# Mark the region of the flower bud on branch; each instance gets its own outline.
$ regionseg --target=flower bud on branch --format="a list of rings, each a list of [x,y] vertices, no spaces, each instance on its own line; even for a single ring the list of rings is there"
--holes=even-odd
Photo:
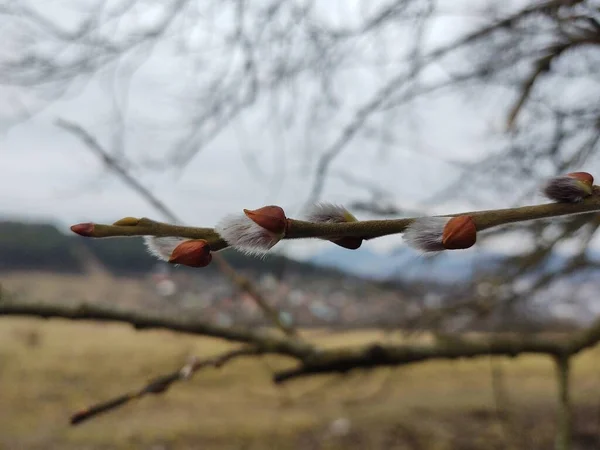
[[[183,242],[188,241],[184,238],[178,237],[164,237],[144,236],[144,242],[150,254],[163,261],[169,262],[169,261],[174,250]]]
[[[168,261],[169,263],[176,264],[180,264],[195,268],[206,267],[212,261],[212,257],[208,243],[204,240],[186,240],[178,245],[173,251]]]
[[[244,214],[230,215],[226,217],[217,224],[215,231],[231,246],[245,253],[257,255],[264,254],[281,240],[285,235],[288,225],[288,221],[282,208],[275,206],[267,206],[254,210],[244,210]]]
[[[471,216],[465,215],[461,215],[453,217],[428,217],[415,219],[408,227],[404,234],[404,238],[408,245],[416,249],[426,252],[430,252],[459,249],[465,249],[474,245],[476,241],[477,231],[475,224]]]
[[[600,190],[592,185],[593,179],[590,174],[579,172],[550,180],[550,190],[555,200],[562,198],[561,202],[512,208],[466,212],[434,217],[359,221],[343,207],[327,204],[316,205],[309,213],[309,222],[287,218],[283,210],[277,206],[269,206],[253,210],[245,210],[244,214],[228,216],[219,223],[215,229],[166,224],[143,218],[124,218],[111,225],[84,223],[71,226],[72,231],[86,237],[102,238],[106,237],[151,236],[145,240],[151,251],[159,258],[169,260],[176,246],[189,239],[204,241],[211,252],[219,251],[231,246],[250,254],[261,254],[266,252],[282,239],[296,239],[315,238],[328,240],[347,248],[358,248],[363,240],[404,233],[406,241],[412,246],[424,251],[436,251],[467,248],[475,244],[478,232],[507,224],[594,212],[600,212]],[[195,251],[201,253],[201,245],[196,245]]]
[[[325,202],[321,202],[314,205],[307,210],[306,214],[308,222],[319,223],[347,223],[358,222],[355,216],[348,211],[345,207],[331,203]],[[333,243],[344,248],[353,250],[357,249],[362,245],[363,237],[347,236],[329,240]]]
[[[580,202],[586,197],[592,195],[593,191],[593,183],[594,179],[592,175],[586,172],[574,172],[563,176],[554,177],[548,180],[543,187],[543,192],[546,197],[557,202],[572,203],[576,203]]]

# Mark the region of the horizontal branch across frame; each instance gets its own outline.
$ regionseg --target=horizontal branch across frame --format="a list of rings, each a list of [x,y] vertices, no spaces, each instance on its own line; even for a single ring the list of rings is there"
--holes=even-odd
[[[89,320],[127,323],[138,329],[160,328],[180,332],[224,339],[230,341],[254,345],[261,354],[276,354],[290,357],[298,361],[298,366],[274,374],[274,382],[281,383],[296,378],[319,374],[346,372],[355,369],[367,369],[385,366],[399,366],[439,359],[457,359],[487,356],[501,356],[514,357],[524,354],[538,354],[564,358],[578,353],[597,344],[600,340],[600,318],[586,329],[566,335],[497,336],[470,338],[450,338],[438,339],[434,344],[372,344],[330,349],[319,348],[293,337],[276,335],[267,331],[258,331],[236,327],[223,327],[188,317],[180,318],[135,311],[128,311],[90,304],[83,304],[75,307],[43,304],[12,300],[0,302],[0,316],[30,316],[42,318],[62,318],[72,320]]]
[[[435,216],[442,217],[471,216],[478,232],[499,226],[520,222],[600,211],[600,187],[594,186],[594,194],[577,203],[554,203],[493,210],[475,211]],[[403,233],[418,217],[412,218],[381,220],[370,220],[341,223],[316,223],[293,219],[288,219],[288,226],[283,239],[296,239],[309,238],[332,239],[344,237],[360,237],[364,239],[372,239],[389,235]],[[213,251],[222,250],[230,246],[213,228],[173,225],[154,221],[146,218],[132,219],[134,223],[130,225],[118,225],[90,224],[90,230],[86,232],[85,236],[98,238],[136,236],[155,236],[159,237],[174,236],[193,239],[205,239]]]

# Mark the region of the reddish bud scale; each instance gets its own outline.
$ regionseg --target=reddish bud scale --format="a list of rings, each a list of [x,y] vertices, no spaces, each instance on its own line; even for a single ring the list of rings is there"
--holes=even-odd
[[[571,172],[573,173],[569,173],[565,176],[576,179],[590,186],[592,186],[594,182],[594,178],[590,173],[584,172]]]
[[[261,227],[270,232],[276,235],[284,235],[286,231],[288,222],[285,213],[281,207],[272,205],[253,210],[244,209],[244,212],[247,217]]]
[[[204,240],[199,239],[197,240],[187,240],[178,245],[173,251],[169,259],[169,263],[185,265],[191,267],[204,267],[210,264],[212,257],[209,244]]]
[[[81,224],[77,224],[70,227],[71,231],[81,236],[88,237],[92,237],[94,230],[94,224],[92,223],[79,223]]]
[[[477,232],[475,224],[471,216],[465,215],[459,216],[453,217],[448,221],[443,230],[442,241],[444,248],[452,250],[453,249],[466,249],[476,244]]]
[[[574,172],[563,176],[553,177],[547,181],[543,188],[544,195],[553,201],[565,203],[576,203],[593,194],[593,185],[594,179],[592,175],[586,172]]]

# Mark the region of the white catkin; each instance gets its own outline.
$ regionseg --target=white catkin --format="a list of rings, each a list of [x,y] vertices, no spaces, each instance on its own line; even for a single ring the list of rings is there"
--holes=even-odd
[[[216,225],[215,230],[229,245],[249,255],[263,255],[276,244],[282,238],[260,226],[243,214],[233,214],[225,217]]]
[[[319,202],[309,207],[305,212],[305,216],[307,221],[315,223],[341,223],[348,222],[348,215],[354,217],[345,207],[335,204],[327,202]]]
[[[444,228],[450,218],[440,217],[417,218],[408,226],[403,235],[405,242],[412,248],[425,252],[445,251],[442,241]]]
[[[189,240],[189,239],[178,237],[166,237],[144,236],[144,242],[149,253],[159,259],[164,261],[168,261],[174,249],[183,242]]]
[[[585,196],[589,195],[584,186],[581,182],[573,178],[565,176],[560,176],[549,179],[542,188],[542,193],[551,200],[563,203],[576,203],[582,201]]]

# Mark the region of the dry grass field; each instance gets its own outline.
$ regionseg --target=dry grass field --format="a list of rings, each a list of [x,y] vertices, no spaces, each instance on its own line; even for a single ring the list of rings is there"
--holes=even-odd
[[[552,365],[547,359],[535,357],[501,361],[507,394],[502,400],[509,414],[498,414],[493,395],[490,360],[427,363],[409,367],[352,373],[346,376],[323,376],[276,387],[270,383],[270,372],[290,364],[288,360],[273,357],[235,361],[220,369],[208,369],[161,395],[143,399],[76,427],[68,426],[68,415],[81,408],[136,388],[149,379],[177,368],[188,355],[208,356],[227,348],[228,343],[161,331],[136,331],[122,324],[70,323],[62,320],[0,319],[0,448],[5,449],[209,449],[336,449],[351,448],[464,449],[523,448],[551,448],[555,391]],[[577,407],[576,434],[580,441],[595,439],[600,428],[600,349],[595,349],[578,358],[574,366],[573,391]],[[374,331],[326,335],[314,332],[312,337],[333,346],[391,337]],[[333,420],[345,418],[350,429],[337,432]]]
[[[533,357],[495,360],[502,369],[503,396],[495,402],[490,359],[431,362],[412,366],[316,377],[276,386],[270,382],[273,371],[294,363],[284,358],[268,357],[233,361],[221,369],[207,369],[174,386],[166,393],[134,401],[122,408],[75,427],[68,426],[69,416],[77,410],[141,387],[147,380],[180,368],[189,356],[208,357],[229,348],[230,344],[217,340],[160,331],[137,331],[126,325],[0,317],[0,450],[58,449],[63,450],[129,449],[165,450],[186,449],[291,449],[414,449],[419,450],[552,449],[556,389],[553,365],[547,358]],[[147,292],[142,283],[131,280],[107,284],[106,279],[42,274],[16,274],[1,278],[4,288],[33,299],[71,299],[75,301],[118,301],[119,296],[133,303]],[[573,378],[576,450],[600,448],[600,349],[593,349],[575,359]],[[375,330],[330,334],[323,331],[307,331],[302,334],[329,347],[401,338]]]

